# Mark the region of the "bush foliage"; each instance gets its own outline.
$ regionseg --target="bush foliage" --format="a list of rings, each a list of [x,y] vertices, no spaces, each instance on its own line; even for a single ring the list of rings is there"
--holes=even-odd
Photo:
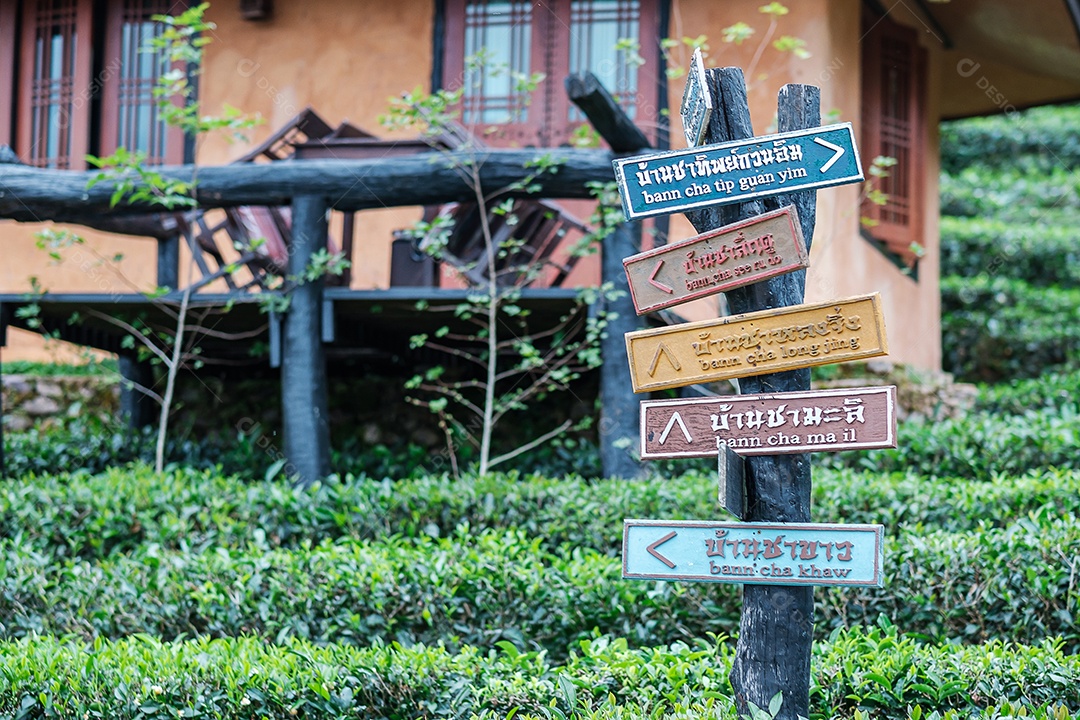
[[[252,633],[280,642],[289,637],[363,645],[380,642],[466,643],[485,647],[504,639],[523,649],[543,649],[557,657],[595,629],[620,635],[641,646],[735,631],[739,621],[738,588],[730,585],[623,582],[616,540],[598,550],[567,542],[554,548],[519,528],[477,528],[464,524],[447,537],[384,535],[368,541],[346,539],[274,549],[257,532],[246,547],[167,551],[152,542],[100,561],[65,560],[7,541],[0,552],[0,616],[4,638],[36,632],[112,638],[143,633],[170,640],[186,635],[233,636]],[[1080,633],[1072,621],[1078,609],[1071,568],[1080,566],[1080,520],[1050,504],[1000,528],[981,523],[974,531],[953,532],[908,525],[888,528],[884,588],[823,590],[817,625],[819,630],[872,621],[883,613],[903,629],[937,638],[979,642],[992,638],[1023,640],[1060,635],[1074,650],[1080,647]],[[621,524],[612,519],[607,532],[614,535]]]
[[[944,216],[941,220],[941,275],[971,278],[982,276],[1007,278],[1041,286],[1050,285],[1073,289],[1080,288],[1080,247],[1075,226],[1048,226],[1044,224],[1012,223],[993,218]]]
[[[729,644],[704,640],[632,650],[620,639],[601,636],[583,641],[563,665],[554,665],[541,653],[520,653],[510,647],[489,651],[466,647],[457,652],[430,646],[357,648],[316,645],[297,639],[275,647],[256,638],[198,639],[166,644],[149,637],[86,644],[49,637],[0,643],[0,716],[16,718],[272,717],[335,718],[351,717],[414,718],[504,717],[569,718],[714,717],[734,718],[728,675],[733,657]],[[989,718],[1022,713],[1033,718],[1060,718],[1060,709],[1080,703],[1080,661],[1049,642],[1031,647],[995,642],[976,647],[930,646],[888,628],[838,633],[815,648],[813,661],[812,718],[850,717],[860,709],[883,719],[929,717],[931,712],[956,712],[950,717]]]
[[[1074,130],[1080,123],[1080,105],[1028,109],[1023,112],[946,122],[940,125],[940,138],[942,169],[952,174],[972,165],[978,165],[1003,169],[1017,168],[1030,172],[1047,172],[1055,168],[1080,166],[1080,138]]]
[[[1024,282],[1001,277],[989,278],[982,276],[973,278],[942,277],[941,286],[942,300],[943,368],[966,380],[993,382],[1014,378],[1034,377],[1053,369],[1071,369],[1080,358],[1080,290],[1069,290],[1047,287],[1035,287]]]

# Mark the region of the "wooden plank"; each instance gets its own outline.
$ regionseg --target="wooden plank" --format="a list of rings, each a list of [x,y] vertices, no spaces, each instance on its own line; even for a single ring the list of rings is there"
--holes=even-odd
[[[717,456],[718,460],[718,501],[720,506],[739,519],[746,519],[746,507],[745,470],[743,459],[728,446],[727,442],[719,439]]]
[[[819,304],[788,307],[629,333],[625,335],[633,389],[637,392],[666,389],[700,383],[816,366],[884,355],[888,352],[880,295],[875,293]]]
[[[713,205],[744,202],[753,199],[862,181],[863,174],[850,122],[679,150],[613,160],[615,173],[627,220],[675,213]]]
[[[624,520],[622,576],[627,579],[737,583],[769,585],[883,586],[883,525],[864,524],[756,523],[646,520]]]
[[[721,443],[743,456],[756,456],[809,452],[888,448],[896,447],[896,386],[875,387],[686,399],[642,401],[640,415],[641,459],[682,458],[702,458],[716,455]]]
[[[689,239],[634,255],[623,260],[634,306],[639,315],[764,280],[771,277],[807,267],[809,260],[794,206],[784,208],[698,235]]]

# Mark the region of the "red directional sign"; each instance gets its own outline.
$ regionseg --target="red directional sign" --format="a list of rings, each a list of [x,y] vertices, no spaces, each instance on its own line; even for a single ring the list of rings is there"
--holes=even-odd
[[[718,293],[807,267],[809,260],[794,205],[707,232],[677,243],[663,246],[626,258],[623,262],[637,314],[641,314]]]

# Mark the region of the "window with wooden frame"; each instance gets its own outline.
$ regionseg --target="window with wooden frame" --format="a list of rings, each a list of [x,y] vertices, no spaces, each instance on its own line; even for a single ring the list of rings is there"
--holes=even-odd
[[[0,145],[13,146],[12,123],[14,108],[14,80],[17,10],[15,2],[0,0]]]
[[[32,166],[62,169],[85,169],[87,154],[108,155],[120,147],[146,153],[149,164],[184,162],[184,135],[163,125],[151,89],[166,67],[158,53],[145,51],[147,40],[159,31],[151,16],[183,10],[182,4],[165,0],[0,0],[0,40],[7,31],[12,41],[3,45],[17,62],[0,64],[0,114],[10,119],[6,137],[13,138],[17,155]],[[0,133],[6,128],[0,120]]]
[[[889,256],[903,266],[914,269],[923,247],[924,208],[923,191],[924,156],[927,144],[925,128],[927,63],[925,50],[919,46],[916,30],[898,24],[885,17],[864,17],[864,36],[862,42],[862,106],[861,151],[867,166],[877,156],[894,158],[895,164],[887,168],[888,177],[874,180],[877,188],[888,196],[885,205],[865,202],[862,209],[864,232]]]
[[[517,0],[445,0],[445,58],[441,84],[447,89],[463,89],[462,122],[493,144],[552,146],[569,143],[574,130],[585,122],[563,89],[563,80],[570,72],[592,71],[631,115],[645,128],[655,127],[658,118],[659,0],[553,0],[544,4]],[[514,79],[542,72],[546,78],[534,89],[520,86]]]

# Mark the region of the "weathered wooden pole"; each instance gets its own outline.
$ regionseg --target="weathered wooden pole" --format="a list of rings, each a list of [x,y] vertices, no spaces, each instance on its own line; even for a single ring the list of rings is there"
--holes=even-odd
[[[642,320],[638,317],[631,296],[625,292],[604,304],[609,315],[606,333],[601,343],[602,364],[601,371],[599,440],[603,476],[629,478],[640,477],[643,473],[642,465],[634,454],[638,432],[638,398],[624,380],[627,361],[624,334],[644,327]],[[565,80],[565,87],[569,97],[615,153],[636,153],[652,147],[649,140],[627,115],[598,79],[590,72],[569,75]],[[601,283],[612,283],[617,288],[625,288],[625,274],[621,260],[640,251],[642,234],[640,221],[619,224],[601,243]]]
[[[286,470],[299,485],[308,486],[329,473],[329,433],[326,364],[321,335],[321,314],[324,284],[323,278],[307,281],[301,279],[313,255],[327,245],[327,199],[318,195],[296,195],[292,202],[292,238],[287,270],[299,283],[291,293],[289,307],[284,317],[281,391],[285,454],[288,459]]]
[[[635,456],[639,428],[638,415],[639,399],[626,381],[627,353],[624,337],[626,333],[641,329],[642,323],[637,315],[630,295],[625,291],[619,296],[604,303],[609,316],[606,333],[601,343],[602,362],[601,371],[599,436],[602,470],[604,477],[636,478],[643,474],[641,463]],[[640,250],[641,226],[638,221],[619,224],[602,242],[601,253],[602,283],[612,282],[618,288],[626,286],[622,260]]]
[[[809,716],[810,659],[813,633],[813,587],[745,584],[740,630],[731,678],[740,714],[749,713],[749,702],[766,709],[776,692],[783,693],[783,702],[778,718],[786,720]],[[809,454],[751,457],[745,459],[747,521],[772,522],[810,522],[811,476]],[[742,71],[738,67],[707,71],[709,87],[715,106],[703,144],[754,137]],[[710,208],[686,214],[699,233],[792,203],[796,204],[808,252],[815,224],[816,191],[807,191],[748,203]],[[805,296],[805,271],[796,271],[726,293],[730,311],[734,314],[801,304]],[[818,87],[786,84],[780,91],[778,107],[778,131],[785,132],[820,125],[820,96]],[[806,390],[810,388],[810,369],[741,378],[742,394]]]

